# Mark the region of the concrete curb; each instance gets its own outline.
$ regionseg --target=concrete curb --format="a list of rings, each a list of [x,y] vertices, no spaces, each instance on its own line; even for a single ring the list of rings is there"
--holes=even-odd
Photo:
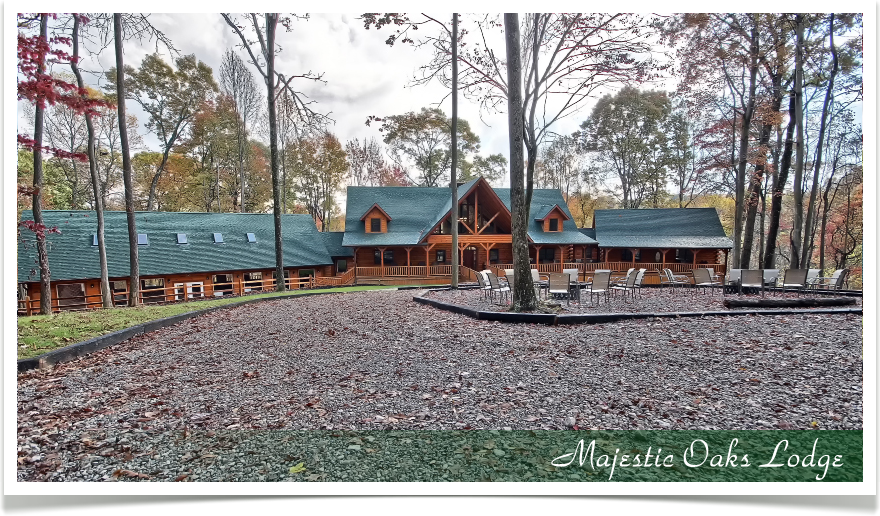
[[[265,298],[245,299],[238,302],[184,313],[161,319],[154,320],[88,340],[66,346],[34,357],[17,360],[17,371],[21,372],[38,368],[42,369],[50,367],[58,363],[67,362],[141,335],[167,327],[191,318],[206,314],[217,310],[234,308],[253,303],[330,294],[344,294],[348,292],[325,292],[318,291],[296,294],[289,294]],[[391,287],[382,290],[399,290]]]
[[[541,314],[506,312],[498,312],[478,311],[471,308],[444,302],[419,296],[415,296],[412,301],[480,320],[496,321],[508,323],[525,323],[555,325],[582,324],[598,324],[628,320],[658,318],[678,318],[728,316],[743,316],[747,315],[760,316],[794,315],[807,314],[863,314],[862,308],[839,308],[799,310],[782,309],[774,310],[750,310],[690,312],[629,313],[575,314]],[[449,290],[445,289],[429,289],[427,292]]]

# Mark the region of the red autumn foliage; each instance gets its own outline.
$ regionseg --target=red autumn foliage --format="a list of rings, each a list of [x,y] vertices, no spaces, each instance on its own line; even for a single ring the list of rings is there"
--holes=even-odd
[[[79,61],[64,50],[52,45],[71,45],[71,38],[63,37],[42,38],[40,34],[29,36],[19,32],[17,45],[18,69],[17,96],[19,100],[25,100],[41,108],[61,104],[81,114],[97,114],[100,107],[115,108],[112,103],[104,100],[90,98],[87,90],[52,76],[46,69],[46,63],[66,64]],[[55,157],[88,161],[85,153],[71,153],[60,149],[42,146],[40,150],[51,154]],[[19,134],[17,140],[22,147],[28,150],[34,150],[36,143],[34,139],[26,135]],[[75,14],[83,24],[89,22],[86,17]],[[28,15],[18,14],[19,21],[29,19]],[[49,15],[54,19],[58,16],[53,13]]]

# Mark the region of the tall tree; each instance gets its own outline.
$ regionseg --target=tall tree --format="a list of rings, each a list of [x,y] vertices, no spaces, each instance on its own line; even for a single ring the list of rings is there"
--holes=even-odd
[[[662,163],[657,163],[659,155],[657,151],[662,148],[666,140],[661,127],[672,109],[665,91],[641,91],[627,86],[615,95],[606,95],[597,102],[590,116],[581,126],[586,147],[595,150],[599,160],[615,173],[620,183],[621,205],[625,210],[639,208],[644,201],[649,198],[657,186],[665,184],[665,170]]]
[[[232,98],[238,117],[236,127],[236,137],[238,144],[238,166],[241,189],[241,198],[240,205],[241,211],[245,212],[245,196],[247,190],[244,169],[244,162],[246,154],[248,135],[247,131],[248,123],[257,117],[261,104],[256,84],[251,73],[242,59],[231,49],[224,54],[220,69],[220,78],[223,91]]]
[[[451,269],[451,290],[458,290],[459,262],[459,250],[458,225],[456,221],[459,211],[458,207],[459,203],[457,186],[458,144],[457,134],[458,126],[458,64],[457,60],[458,48],[458,14],[453,12],[451,37],[452,55],[452,79],[451,83],[452,115],[450,133],[451,141],[450,180],[451,202],[451,213],[450,217],[452,252]]]
[[[796,58],[794,88],[795,110],[795,129],[796,133],[795,148],[795,169],[793,190],[794,204],[794,214],[792,228],[790,235],[791,257],[791,268],[797,269],[802,268],[801,257],[803,222],[803,182],[804,160],[804,119],[803,87],[804,83],[803,68],[805,40],[804,33],[806,23],[804,14],[795,14],[795,23],[796,41],[795,52]]]
[[[33,153],[33,179],[31,188],[20,189],[20,193],[32,196],[32,221],[22,220],[20,224],[35,234],[38,264],[40,272],[40,313],[46,315],[51,313],[51,276],[48,259],[46,232],[58,232],[57,228],[46,228],[42,215],[42,201],[44,184],[42,152],[47,152],[55,158],[75,158],[84,162],[89,158],[82,152],[73,153],[57,148],[43,146],[43,134],[44,112],[47,106],[59,104],[66,106],[78,113],[95,112],[99,106],[109,106],[107,102],[90,98],[87,91],[47,73],[47,62],[49,58],[61,63],[68,63],[74,58],[62,50],[50,46],[59,43],[70,44],[69,38],[57,36],[50,39],[48,35],[49,17],[56,18],[55,14],[43,13],[37,15],[18,14],[17,65],[18,69],[17,94],[19,100],[26,100],[34,105],[34,129],[33,138],[22,134],[17,135],[17,143]],[[37,35],[27,36],[24,31],[32,28],[35,23],[39,27]]]
[[[293,20],[289,17],[281,18],[278,13],[264,13],[262,23],[256,13],[246,15],[250,29],[258,37],[256,42],[245,36],[246,24],[238,22],[236,18],[226,13],[221,13],[223,18],[241,40],[241,45],[247,52],[253,65],[257,68],[264,80],[267,90],[268,119],[270,138],[270,164],[272,176],[274,232],[276,267],[275,274],[277,291],[287,290],[284,280],[283,260],[281,184],[279,170],[276,112],[276,99],[281,88],[287,90],[290,94],[293,109],[304,126],[324,126],[329,119],[327,116],[315,112],[310,108],[311,101],[305,101],[303,94],[294,90],[290,85],[293,80],[297,78],[321,82],[321,76],[311,72],[286,78],[283,74],[275,70],[276,45],[275,40],[277,26],[279,22],[289,31]]]
[[[407,160],[413,163],[420,174],[417,178],[410,178],[412,182],[420,186],[438,187],[447,180],[447,170],[450,170],[452,155],[452,121],[440,108],[422,108],[419,113],[413,112],[381,118],[374,116],[368,118],[367,125],[374,121],[383,122],[379,129],[384,135],[383,142],[389,146],[389,155],[394,162],[402,166]],[[456,119],[456,158],[459,170],[468,155],[479,151],[480,139],[471,129],[467,120]]]
[[[656,72],[666,67],[651,60],[652,48],[645,36],[653,25],[645,17],[629,14],[579,13],[571,14],[536,14],[526,16],[525,29],[521,34],[523,77],[523,129],[528,161],[526,183],[526,210],[531,200],[535,169],[540,144],[559,120],[576,112],[600,89],[627,83],[638,83],[656,78]],[[461,31],[473,37],[470,42],[460,38],[461,52],[457,59],[462,67],[460,82],[463,96],[478,102],[483,110],[490,112],[502,111],[508,103],[509,87],[504,70],[508,63],[501,57],[505,54],[492,46],[492,33],[502,26],[496,16],[476,15],[472,22],[472,29]],[[420,76],[414,80],[414,84],[426,84],[436,79],[447,87],[451,81],[448,64],[451,58],[449,31],[441,21],[423,13],[418,21],[398,13],[367,13],[362,16],[366,28],[394,26],[397,31],[385,41],[391,46],[398,41],[419,45],[430,45],[433,50],[433,60],[420,68]],[[412,33],[425,23],[444,26],[438,36],[428,36],[419,41],[412,38]]]
[[[123,179],[125,194],[125,204],[129,242],[129,257],[130,265],[128,306],[133,307],[140,304],[140,286],[138,249],[131,162],[125,111],[126,87],[124,74],[123,45],[123,23],[121,14],[115,13],[113,17],[114,42],[116,66],[115,82],[116,90],[118,122],[122,159]]]
[[[345,147],[346,152],[350,166],[348,183],[353,186],[378,186],[381,181],[381,174],[386,165],[380,145],[376,139],[371,137],[370,139],[364,138],[363,141],[357,138],[347,141]]]
[[[98,171],[98,166],[95,148],[96,133],[92,119],[92,114],[87,111],[84,115],[87,132],[87,152],[92,190],[94,198],[93,206],[96,213],[97,227],[97,240],[99,253],[100,281],[103,308],[112,308],[113,304],[112,293],[110,289],[105,239],[104,211],[103,200],[104,196]],[[79,56],[80,26],[84,20],[79,16],[73,15],[74,21],[71,35],[73,52],[70,64],[79,88],[85,89],[83,78],[78,66]]]
[[[143,60],[139,69],[129,67],[125,70],[126,90],[129,99],[134,100],[149,116],[146,126],[159,140],[164,155],[153,176],[147,203],[147,210],[152,211],[155,206],[156,186],[164,170],[173,148],[185,134],[202,104],[218,89],[211,68],[191,55],[179,57],[175,61],[176,70],[164,61],[159,53],[147,55]],[[111,90],[116,88],[116,70],[111,68],[107,73],[108,83],[107,88]]]
[[[528,244],[528,206],[524,189],[523,122],[523,102],[521,89],[522,75],[519,21],[517,13],[505,13],[504,18],[504,28],[506,44],[508,96],[508,119],[510,158],[510,191],[512,222],[512,240],[514,267],[514,280],[511,310],[520,312],[536,310],[538,303],[531,277]]]

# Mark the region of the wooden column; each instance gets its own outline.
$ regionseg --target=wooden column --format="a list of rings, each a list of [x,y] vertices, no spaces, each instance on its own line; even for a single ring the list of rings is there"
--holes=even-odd
[[[661,249],[662,259],[662,268],[665,268],[666,255],[669,250],[670,249]]]
[[[697,259],[697,252],[694,251],[696,250],[692,250],[693,260],[693,268],[695,268]]]
[[[405,249],[407,253],[407,267],[409,267],[411,266],[410,261],[410,254],[412,247],[406,247]]]
[[[540,264],[540,250],[542,246],[538,245],[534,246],[536,255],[535,258],[535,262],[537,268]]]
[[[639,249],[633,248],[630,249],[632,257],[632,263],[634,267],[636,259],[635,257],[638,250]]]
[[[377,248],[380,252],[380,263],[381,271],[380,276],[384,276],[384,252],[386,248]]]

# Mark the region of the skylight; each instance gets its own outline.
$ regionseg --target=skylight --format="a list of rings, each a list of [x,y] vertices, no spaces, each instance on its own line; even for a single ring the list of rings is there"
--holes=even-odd
[[[149,243],[147,234],[138,234],[138,245],[148,245]]]
[[[247,239],[249,243],[256,243],[256,241],[257,241],[254,233],[247,233]]]
[[[221,233],[213,233],[214,243],[223,243],[223,238]]]
[[[177,243],[180,244],[186,244],[188,243],[187,239],[187,235],[184,233],[178,233],[177,236]]]
[[[93,234],[93,237],[92,246],[98,246],[98,236],[97,234]]]

